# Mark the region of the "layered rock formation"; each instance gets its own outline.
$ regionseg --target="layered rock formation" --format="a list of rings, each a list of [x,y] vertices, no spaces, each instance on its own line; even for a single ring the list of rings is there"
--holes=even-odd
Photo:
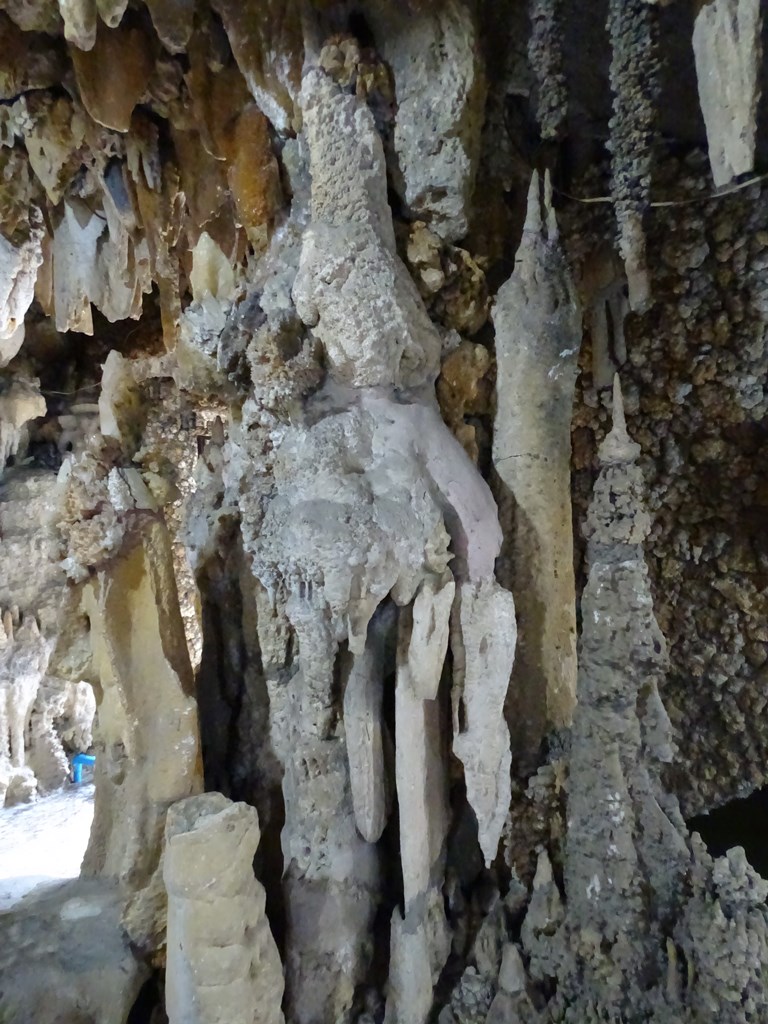
[[[755,0],[630,0],[578,7],[558,0],[205,2],[0,0],[0,804],[33,798],[65,783],[71,753],[95,752],[95,818],[81,878],[1,920],[0,1016],[60,1024],[113,1021],[442,1024],[752,1022],[767,1015],[765,886],[737,845],[713,859],[683,819],[767,782],[764,484],[766,332],[765,20]],[[42,986],[65,990],[55,1006]]]

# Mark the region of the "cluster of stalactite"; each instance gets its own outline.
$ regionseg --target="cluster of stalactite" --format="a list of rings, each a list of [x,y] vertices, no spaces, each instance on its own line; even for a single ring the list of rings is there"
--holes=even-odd
[[[625,417],[620,379],[631,381],[642,315],[652,318],[669,287],[650,259],[664,228],[651,226],[665,6],[638,0],[606,4],[604,178],[614,215],[590,222],[567,208],[569,139],[595,95],[579,93],[585,70],[574,71],[574,13],[558,0],[504,3],[505,60],[498,61],[495,5],[452,0],[321,2],[2,0],[0,13],[0,591],[0,803],[22,801],[63,783],[71,752],[95,752],[95,819],[80,879],[14,910],[0,964],[0,1010],[21,1021],[123,1024],[155,985],[155,1017],[176,1024],[426,1024],[759,1021],[768,1011],[768,887],[737,849],[714,860],[686,827],[671,783],[680,758],[663,698],[670,661],[643,547],[661,540],[644,498],[643,449],[629,434],[645,428],[632,392]],[[689,42],[715,186],[752,170],[758,151],[761,12],[753,0],[714,0],[697,12]],[[680,278],[703,263],[693,242],[668,256]],[[602,442],[585,457],[586,422]],[[26,963],[42,942],[37,980]],[[717,91],[734,68],[741,87]]]

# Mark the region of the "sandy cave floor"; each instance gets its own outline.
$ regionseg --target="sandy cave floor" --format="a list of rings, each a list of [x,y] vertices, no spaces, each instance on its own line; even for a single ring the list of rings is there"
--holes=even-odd
[[[93,815],[94,785],[87,783],[69,787],[31,803],[0,810],[0,911],[8,909],[39,884],[77,876],[88,841]]]

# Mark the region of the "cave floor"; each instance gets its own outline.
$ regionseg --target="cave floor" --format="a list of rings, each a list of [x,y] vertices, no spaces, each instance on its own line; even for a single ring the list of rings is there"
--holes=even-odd
[[[39,884],[77,877],[87,844],[93,817],[94,786],[86,783],[78,786],[71,786],[31,803],[0,810],[0,911],[7,910]]]

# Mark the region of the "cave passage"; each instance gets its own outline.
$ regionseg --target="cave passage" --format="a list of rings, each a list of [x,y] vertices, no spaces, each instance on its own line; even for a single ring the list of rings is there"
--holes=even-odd
[[[744,799],[737,799],[711,811],[691,818],[687,823],[691,832],[699,832],[711,856],[719,857],[735,846],[742,846],[752,867],[764,877],[768,874],[768,787],[756,790]]]

